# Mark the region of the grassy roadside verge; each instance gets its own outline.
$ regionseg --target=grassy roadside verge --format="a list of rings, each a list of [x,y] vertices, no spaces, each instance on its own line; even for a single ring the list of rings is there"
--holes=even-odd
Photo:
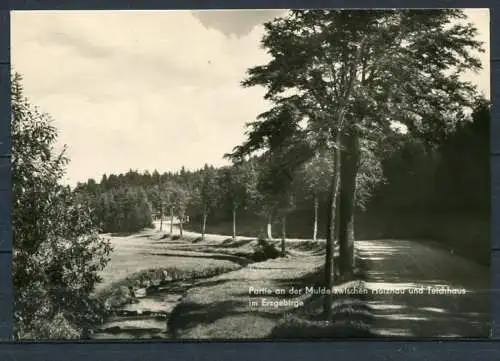
[[[362,260],[357,261],[357,269],[352,279],[346,280],[338,280],[335,289],[339,292],[334,298],[332,322],[325,323],[322,317],[323,295],[294,295],[249,297],[249,287],[273,289],[283,289],[321,286],[323,275],[322,266],[324,255],[308,253],[263,261],[239,270],[205,280],[190,289],[182,300],[174,309],[168,321],[169,332],[173,338],[186,340],[215,339],[298,339],[349,337],[373,337],[370,328],[373,316],[366,304],[366,294],[349,292],[340,290],[359,290],[364,288],[364,273]],[[283,302],[279,305],[273,307],[269,302]],[[263,302],[251,305],[250,300],[258,300]],[[262,298],[266,299],[265,305]]]
[[[375,336],[370,329],[373,322],[373,314],[367,304],[369,296],[364,287],[366,265],[363,260],[357,257],[356,262],[356,267],[353,277],[348,280],[337,280],[334,288],[335,292],[332,308],[332,319],[329,323],[324,320],[323,311],[324,295],[313,295],[306,299],[303,306],[286,314],[280,318],[268,337],[272,339],[318,339],[341,338],[371,338]],[[313,282],[314,287],[321,287],[323,274],[322,269],[315,273],[309,283]]]

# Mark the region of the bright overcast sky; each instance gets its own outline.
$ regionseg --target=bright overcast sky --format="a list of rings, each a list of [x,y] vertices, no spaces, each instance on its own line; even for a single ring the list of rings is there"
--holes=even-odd
[[[244,140],[244,124],[266,109],[268,105],[263,100],[264,89],[244,89],[239,86],[247,68],[266,62],[268,58],[259,45],[263,32],[261,24],[283,11],[162,11],[12,12],[11,51],[13,68],[23,75],[26,94],[32,102],[54,117],[59,133],[59,144],[68,144],[68,154],[71,160],[67,174],[67,183],[74,184],[92,177],[99,181],[102,174],[125,172],[130,169],[145,170],[178,170],[183,165],[189,169],[199,168],[205,163],[217,165],[227,164],[221,157]],[[490,91],[489,46],[489,13],[487,9],[466,10],[470,20],[479,29],[481,41],[485,42],[486,53],[481,54],[484,69],[478,74],[464,75],[489,97]]]

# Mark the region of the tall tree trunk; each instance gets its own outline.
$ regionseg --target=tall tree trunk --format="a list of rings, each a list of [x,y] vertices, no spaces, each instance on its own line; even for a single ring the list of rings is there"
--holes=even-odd
[[[206,209],[203,210],[202,223],[202,240],[206,240],[205,239],[206,223],[208,215]]]
[[[160,211],[160,231],[162,231],[163,221],[163,208],[161,208]]]
[[[338,198],[340,187],[339,177],[341,170],[341,166],[340,161],[339,150],[334,150],[334,164],[335,170],[332,179],[330,191],[329,204],[327,222],[326,256],[325,257],[325,287],[329,290],[331,290],[334,284],[334,272],[335,268],[334,266],[335,242],[337,234],[337,222],[338,224],[337,209]],[[325,318],[327,321],[331,320],[332,314],[333,296],[331,293],[327,293],[324,298],[324,303],[323,308]]]
[[[328,223],[325,268],[326,287],[330,289],[333,287],[334,268],[335,239],[339,232],[340,224],[339,210],[336,203],[340,201],[340,184],[344,167],[342,160],[342,154],[340,145],[341,137],[344,131],[344,120],[347,103],[352,91],[357,74],[357,70],[368,34],[362,40],[357,50],[355,61],[351,63],[350,69],[345,73],[346,79],[345,90],[341,99],[337,112],[335,142],[337,147],[334,152],[334,163],[335,168],[330,197],[330,205],[328,215]],[[333,294],[327,294],[325,298],[324,311],[327,321],[331,321],[332,312]]]
[[[237,211],[236,205],[233,205],[232,216],[232,222],[233,220],[232,228],[232,237],[233,241],[236,241],[236,209]]]
[[[180,233],[181,238],[183,235],[183,225],[184,217],[182,216],[180,218],[179,216]]]
[[[357,136],[351,133],[344,136],[343,145],[344,149],[341,153],[342,173],[340,177],[339,214],[339,270],[342,276],[347,276],[351,275],[353,271],[354,245],[354,217],[355,201],[356,179],[359,166],[360,157],[359,140]]]
[[[319,201],[317,196],[315,193],[314,198],[314,216],[313,235],[313,241],[317,241],[318,222],[318,215]]]
[[[173,231],[174,214],[174,210],[172,206],[170,208],[170,234],[172,237]]]
[[[267,238],[268,240],[272,240],[272,216],[268,216],[267,221]]]
[[[282,219],[282,223],[281,248],[281,257],[285,257],[286,253],[285,243],[286,239],[286,215],[283,215]]]

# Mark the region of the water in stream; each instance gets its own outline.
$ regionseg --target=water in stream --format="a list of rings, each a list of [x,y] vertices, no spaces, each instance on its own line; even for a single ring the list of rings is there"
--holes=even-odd
[[[124,305],[120,308],[114,310],[111,316],[99,328],[93,335],[93,339],[157,339],[163,339],[170,338],[167,326],[167,322],[170,314],[175,306],[179,303],[187,289],[193,285],[194,280],[188,281],[172,281],[155,289],[147,290],[143,297],[138,297],[136,303]]]

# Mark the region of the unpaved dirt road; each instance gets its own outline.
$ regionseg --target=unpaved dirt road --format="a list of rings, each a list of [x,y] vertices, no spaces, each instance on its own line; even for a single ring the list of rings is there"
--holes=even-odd
[[[366,263],[367,273],[367,286],[370,297],[369,305],[373,309],[375,316],[373,331],[381,336],[424,337],[488,337],[490,332],[491,301],[490,274],[489,269],[447,251],[426,243],[402,240],[379,240],[377,241],[358,241],[359,256]]]

